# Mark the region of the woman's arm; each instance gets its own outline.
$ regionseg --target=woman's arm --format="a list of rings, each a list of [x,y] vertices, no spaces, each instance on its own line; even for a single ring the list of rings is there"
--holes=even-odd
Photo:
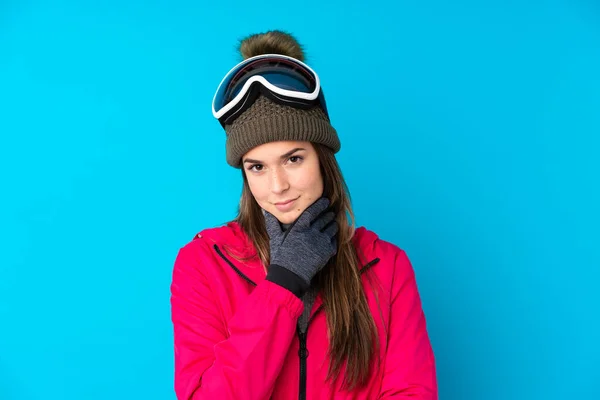
[[[241,400],[264,399],[269,397],[295,334],[295,328],[303,307],[301,300],[287,289],[267,280],[259,283],[237,311],[226,327],[219,313],[216,299],[211,289],[211,283],[203,273],[203,268],[199,260],[198,251],[211,251],[205,244],[194,243],[180,249],[175,262],[171,288],[171,304],[175,349],[175,389],[178,400],[231,399]],[[213,259],[209,254],[206,259]]]
[[[416,282],[413,268],[404,250],[397,249],[392,289],[390,324],[387,352],[382,386],[379,399],[401,399],[438,400],[435,362],[434,356],[426,328],[426,323]]]

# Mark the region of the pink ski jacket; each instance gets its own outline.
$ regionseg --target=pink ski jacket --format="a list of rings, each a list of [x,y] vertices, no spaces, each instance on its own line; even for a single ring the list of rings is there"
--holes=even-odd
[[[435,363],[413,269],[405,251],[363,227],[357,228],[353,241],[365,256],[361,258],[363,283],[369,305],[377,327],[380,344],[379,367],[374,368],[367,385],[351,392],[341,390],[341,379],[326,382],[328,366],[328,338],[326,317],[320,296],[315,300],[306,334],[297,331],[297,323],[304,306],[302,301],[288,290],[265,279],[266,274],[258,257],[248,262],[241,262],[229,256],[224,247],[243,257],[255,254],[254,247],[238,224],[231,222],[223,226],[204,230],[179,250],[174,263],[171,287],[171,315],[174,328],[175,392],[179,400],[213,400],[368,399],[437,399],[437,385]]]

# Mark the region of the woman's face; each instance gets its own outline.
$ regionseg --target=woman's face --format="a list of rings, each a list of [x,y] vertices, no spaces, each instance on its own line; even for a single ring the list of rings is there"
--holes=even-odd
[[[295,221],[305,209],[323,195],[323,183],[318,156],[311,142],[279,141],[268,143],[255,147],[243,156],[242,161],[249,186],[253,196],[261,208],[271,213],[282,223],[287,224]]]

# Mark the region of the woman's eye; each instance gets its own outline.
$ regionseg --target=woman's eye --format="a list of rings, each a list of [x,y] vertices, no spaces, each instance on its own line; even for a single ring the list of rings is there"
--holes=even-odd
[[[302,157],[300,156],[293,156],[288,159],[293,163],[294,163],[298,162],[302,160]]]
[[[247,168],[251,171],[253,171],[257,172],[261,170],[262,170],[263,166],[260,164],[256,164],[254,165],[253,165],[249,168]]]

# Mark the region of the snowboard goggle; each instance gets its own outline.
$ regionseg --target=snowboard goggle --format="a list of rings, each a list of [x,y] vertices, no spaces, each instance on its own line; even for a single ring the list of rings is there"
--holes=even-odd
[[[246,59],[231,69],[222,80],[213,98],[212,107],[213,116],[218,119],[222,126],[230,124],[240,115],[251,106],[260,94],[279,104],[305,109],[319,104],[327,115],[326,106],[318,75],[306,64],[294,58],[277,54],[265,54]]]

